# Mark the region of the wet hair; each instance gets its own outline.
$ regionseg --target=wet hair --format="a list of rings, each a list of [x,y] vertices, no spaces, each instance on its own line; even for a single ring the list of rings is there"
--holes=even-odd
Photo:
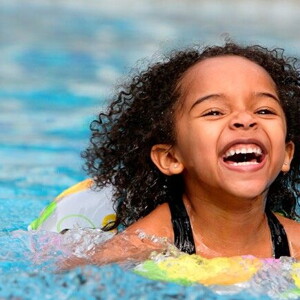
[[[175,144],[176,136],[174,125],[174,112],[184,91],[180,91],[179,83],[188,69],[200,61],[209,58],[227,55],[235,55],[246,58],[264,68],[272,78],[276,84],[281,105],[285,113],[287,124],[287,132],[286,141],[293,141],[295,145],[295,153],[290,170],[287,174],[280,173],[270,187],[267,196],[266,207],[273,211],[279,212],[292,219],[298,219],[297,204],[299,193],[300,113],[300,86],[298,64],[297,59],[285,57],[283,49],[268,49],[257,45],[249,46],[242,46],[228,41],[224,46],[200,47],[194,47],[178,51],[174,51],[160,61],[149,66],[146,70],[138,72],[132,76],[131,80],[123,85],[112,100],[107,111],[99,114],[98,119],[93,121],[90,126],[92,134],[89,147],[81,154],[86,161],[85,167],[88,173],[94,180],[96,186],[101,188],[107,185],[114,185],[113,198],[114,206],[118,219],[106,229],[116,227],[121,224],[127,226],[148,214],[160,204],[165,202],[172,201],[177,197],[181,197],[184,189],[182,175],[167,176],[161,173],[151,160],[150,153],[152,146],[156,144]]]

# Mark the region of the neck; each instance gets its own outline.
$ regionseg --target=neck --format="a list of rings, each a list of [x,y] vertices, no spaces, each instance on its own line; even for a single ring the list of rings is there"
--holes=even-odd
[[[184,199],[192,224],[197,252],[202,255],[208,257],[245,255],[249,254],[261,257],[271,256],[270,232],[264,210],[265,204],[263,196],[252,199],[239,199],[229,196],[219,195],[214,202],[210,197],[190,197],[185,194]]]

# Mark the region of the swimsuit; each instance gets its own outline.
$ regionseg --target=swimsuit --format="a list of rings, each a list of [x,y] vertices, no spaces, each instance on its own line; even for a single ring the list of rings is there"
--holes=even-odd
[[[175,201],[170,201],[169,204],[171,214],[171,218],[174,232],[174,243],[177,248],[181,251],[190,254],[195,254],[195,245],[190,222],[187,212],[181,197],[176,197]],[[271,234],[273,250],[274,257],[279,258],[282,256],[290,256],[290,253],[287,236],[284,228],[277,218],[270,210],[266,209],[266,214]]]

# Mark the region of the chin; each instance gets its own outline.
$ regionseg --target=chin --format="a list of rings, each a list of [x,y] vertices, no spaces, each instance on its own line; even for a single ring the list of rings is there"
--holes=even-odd
[[[266,185],[252,184],[246,183],[248,184],[243,184],[235,185],[235,187],[231,189],[232,191],[232,195],[236,196],[235,197],[247,199],[252,199],[263,196],[265,193],[267,189],[267,187]]]

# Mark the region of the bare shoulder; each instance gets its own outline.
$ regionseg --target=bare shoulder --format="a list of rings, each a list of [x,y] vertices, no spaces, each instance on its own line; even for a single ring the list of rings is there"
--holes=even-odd
[[[172,241],[173,239],[173,232],[169,207],[170,206],[166,203],[160,205],[156,208],[149,214],[143,218],[139,220],[127,228],[126,232],[132,233],[140,230],[150,235],[153,235],[161,237],[166,237]]]
[[[298,259],[300,259],[300,223],[296,221],[286,218],[278,214],[276,214],[277,217],[281,223],[284,227],[287,234],[292,254],[292,256]]]
[[[283,215],[277,214],[276,215],[277,217],[281,223],[284,227],[287,233],[287,234],[291,234],[291,236],[292,236],[296,235],[298,238],[299,240],[300,234],[300,223],[296,221],[292,220],[282,216]]]

